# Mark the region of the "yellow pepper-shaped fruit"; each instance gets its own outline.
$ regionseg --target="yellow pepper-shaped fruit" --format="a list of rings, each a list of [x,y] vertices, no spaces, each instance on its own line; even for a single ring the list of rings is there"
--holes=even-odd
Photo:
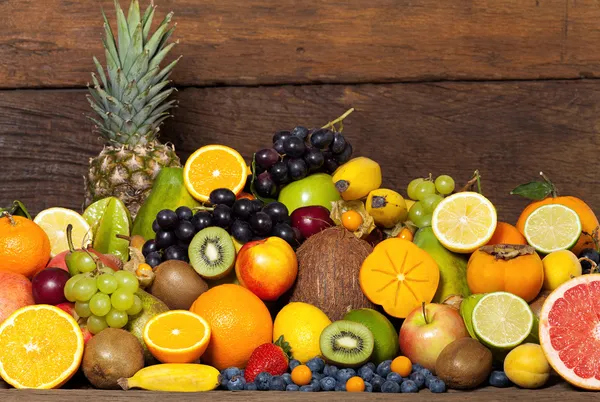
[[[385,228],[392,228],[398,223],[406,220],[408,212],[406,203],[403,197],[398,193],[389,189],[382,188],[371,191],[368,195],[366,203],[366,207],[367,213],[373,217],[376,225]]]
[[[367,196],[373,190],[378,189],[381,185],[382,180],[381,169],[378,163],[366,157],[357,157],[349,161],[345,164],[339,167],[333,174],[333,181],[337,189],[345,201],[359,200]]]
[[[118,384],[125,390],[132,388],[138,388],[155,391],[184,392],[195,392],[210,391],[216,389],[219,385],[219,376],[220,372],[215,368],[211,366],[200,364],[158,364],[141,369],[132,377],[119,379]]]

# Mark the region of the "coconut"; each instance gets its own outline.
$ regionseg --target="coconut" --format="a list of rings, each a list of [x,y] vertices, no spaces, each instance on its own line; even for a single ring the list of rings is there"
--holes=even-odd
[[[364,260],[374,249],[365,241],[359,239],[347,230],[341,227],[332,227],[312,236],[304,242],[297,251],[298,265],[298,276],[295,285],[291,290],[289,301],[309,303],[319,308],[333,321],[341,319],[350,310],[358,308],[375,308],[376,306],[369,301],[362,291],[359,284],[359,271]]]

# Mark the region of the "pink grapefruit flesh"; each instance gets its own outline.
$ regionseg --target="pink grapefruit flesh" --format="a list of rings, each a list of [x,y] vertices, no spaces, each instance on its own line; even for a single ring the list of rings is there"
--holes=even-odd
[[[588,390],[600,390],[600,274],[591,274],[577,277],[566,282],[560,286],[550,294],[544,303],[540,315],[539,335],[540,343],[549,362],[555,371],[571,384]]]

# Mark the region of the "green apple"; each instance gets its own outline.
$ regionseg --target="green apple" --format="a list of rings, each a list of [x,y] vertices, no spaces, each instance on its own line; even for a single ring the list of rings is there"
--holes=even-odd
[[[287,207],[290,214],[296,209],[302,207],[319,205],[332,210],[332,203],[342,199],[334,184],[331,175],[320,173],[311,175],[303,179],[290,183],[281,190],[278,201],[283,203]]]

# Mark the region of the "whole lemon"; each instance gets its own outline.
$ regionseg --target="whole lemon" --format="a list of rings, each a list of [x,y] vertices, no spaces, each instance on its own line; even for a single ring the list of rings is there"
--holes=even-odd
[[[296,359],[303,363],[321,354],[319,343],[321,333],[331,322],[324,312],[314,306],[307,303],[299,302],[292,302],[287,305],[279,312],[274,321],[273,336],[275,342],[282,334],[291,347],[292,358]]]
[[[540,345],[531,343],[527,343],[519,346],[512,350],[506,357],[504,363],[504,370],[508,378],[517,385],[523,388],[528,388],[532,389],[539,388],[545,384],[549,377],[551,368]]]
[[[576,255],[572,252],[568,250],[561,250],[550,253],[550,254],[543,258],[544,276],[543,288],[547,290],[553,290],[565,282],[574,277],[582,275],[582,267]]]

